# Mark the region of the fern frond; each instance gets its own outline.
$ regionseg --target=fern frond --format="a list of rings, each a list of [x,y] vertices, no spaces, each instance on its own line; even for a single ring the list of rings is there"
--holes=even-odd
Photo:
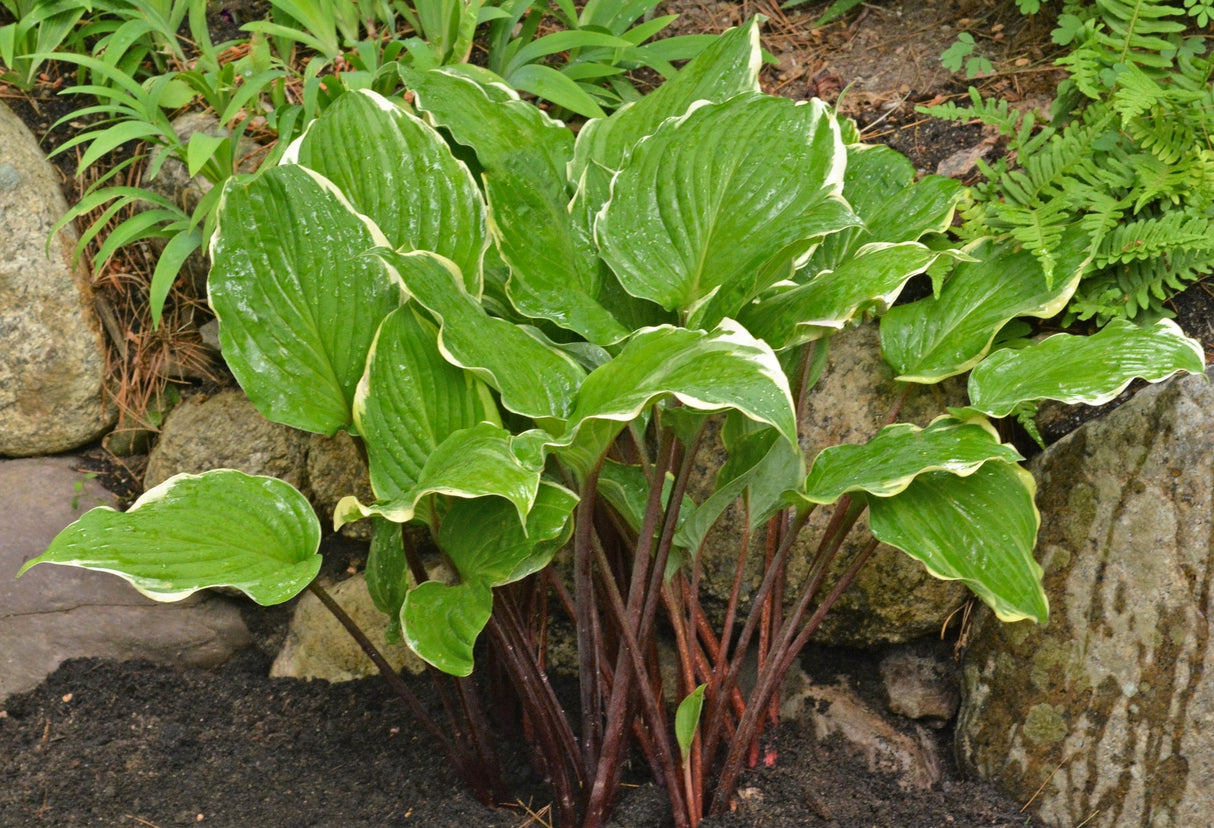
[[[1160,69],[1169,68],[1179,45],[1176,36],[1185,31],[1185,24],[1174,18],[1184,18],[1184,8],[1164,4],[1158,0],[1094,0],[1105,28],[1097,30],[1097,40],[1113,57],[1108,65],[1133,64]]]
[[[1159,217],[1147,218],[1123,223],[1107,236],[1092,262],[1098,268],[1157,258],[1166,258],[1183,251],[1214,251],[1214,221],[1205,217],[1186,215],[1182,210],[1172,210]]]

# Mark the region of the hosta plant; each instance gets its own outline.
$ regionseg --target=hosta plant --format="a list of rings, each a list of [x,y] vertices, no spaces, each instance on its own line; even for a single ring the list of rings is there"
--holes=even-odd
[[[960,186],[937,176],[914,182],[910,163],[889,149],[867,146],[820,101],[795,102],[759,93],[757,22],[729,32],[654,93],[573,133],[482,71],[448,68],[410,75],[411,105],[361,91],[329,106],[275,166],[225,186],[213,243],[210,293],[225,359],[266,418],[325,435],[347,430],[366,448],[374,501],[342,500],[334,524],[370,517],[376,527],[365,576],[388,629],[449,680],[451,722],[428,732],[487,801],[504,801],[473,679],[490,677],[496,702],[516,705],[552,791],[560,825],[604,825],[628,749],[636,746],[668,793],[678,826],[727,808],[786,670],[879,539],[906,551],[939,577],[964,580],[1004,621],[1045,620],[1048,611],[1033,550],[1038,524],[1032,479],[990,422],[1042,397],[1101,402],[1132,379],[1202,369],[1201,350],[1168,322],[999,348],[1001,330],[1016,317],[1053,315],[1068,299],[1082,266],[1076,243],[1056,251],[1062,278],[1046,279],[1034,254],[980,243],[958,251],[944,241]],[[320,526],[300,493],[279,481],[224,470],[175,477],[144,494],[127,513],[98,508],[67,529],[35,561],[111,570],[156,600],[175,600],[203,587],[234,586],[265,605],[316,587]],[[907,382],[930,383],[970,371],[970,404],[920,426],[892,421],[863,445],[819,447],[807,457],[797,441],[832,334],[869,316],[881,317],[883,353]],[[713,623],[698,601],[700,545],[725,508],[740,499],[752,531],[770,540],[760,585],[746,591],[740,574],[722,620]],[[570,619],[578,647],[579,709],[567,716],[546,680],[549,618]],[[816,508],[834,510],[795,596],[780,600],[792,543]],[[729,454],[710,493],[688,493],[700,446],[715,425]],[[400,524],[424,524],[456,577],[433,581]],[[929,298],[889,310],[909,278],[930,269],[937,290]],[[674,686],[658,672],[655,638],[667,629],[679,653]],[[845,561],[843,541],[865,510],[874,539]],[[762,643],[758,673],[740,690],[745,655]]]

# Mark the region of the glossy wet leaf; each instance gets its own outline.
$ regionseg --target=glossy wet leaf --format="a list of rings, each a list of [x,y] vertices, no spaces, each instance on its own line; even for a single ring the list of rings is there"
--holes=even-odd
[[[459,498],[500,497],[512,503],[520,521],[524,520],[533,503],[540,480],[540,466],[531,463],[532,457],[521,459],[514,451],[515,437],[499,426],[486,422],[452,433],[429,454],[413,487],[397,496],[368,505],[361,504],[355,497],[343,497],[335,509],[335,528],[362,517],[380,515],[398,523],[413,521],[421,500],[432,495],[445,495]]]
[[[282,603],[302,591],[320,570],[320,526],[307,499],[291,485],[274,478],[250,475],[222,468],[197,475],[179,474],[144,493],[125,513],[104,506],[93,509],[58,534],[43,554],[25,563],[20,572],[44,562],[109,572],[124,578],[146,597],[165,602],[180,600],[200,589],[211,587],[237,588],[262,606]]]
[[[473,650],[477,638],[492,614],[493,597],[491,588],[481,580],[449,585],[434,581],[427,581],[410,590],[402,606],[401,615],[403,637],[412,650],[424,660],[443,672],[458,676],[470,675],[474,667]]]
[[[566,418],[572,409],[574,397],[585,373],[573,360],[542,342],[511,322],[489,315],[479,302],[464,291],[458,270],[448,261],[424,252],[403,254],[381,249],[381,254],[396,271],[416,300],[436,317],[440,325],[439,348],[446,359],[472,372],[500,392],[503,406],[516,413],[535,418]]]
[[[968,385],[972,408],[997,417],[1007,416],[1021,402],[1050,399],[1068,403],[1099,405],[1116,398],[1135,377],[1156,383],[1180,371],[1200,374],[1205,368],[1204,351],[1200,343],[1188,337],[1170,320],[1162,320],[1147,328],[1116,318],[1098,332],[1089,336],[1059,334],[1020,349],[1004,349],[992,353],[971,372]]]
[[[627,292],[670,309],[690,310],[695,325],[710,326],[735,314],[747,302],[777,280],[791,276],[794,259],[806,252],[805,241],[859,223],[841,198],[845,154],[836,123],[820,100],[802,103],[756,95],[741,95],[720,104],[700,105],[684,117],[666,122],[651,137],[639,144],[612,183],[611,198],[596,222],[596,234],[603,256]]]
[[[1023,459],[1012,445],[1001,443],[993,427],[983,417],[963,423],[948,416],[939,418],[924,429],[903,422],[885,427],[865,444],[832,446],[822,450],[815,459],[800,495],[810,502],[825,504],[834,502],[847,492],[864,491],[879,497],[887,497],[905,490],[917,476],[926,472],[945,471],[962,477],[972,474],[987,461],[998,460],[1013,463]]]
[[[551,321],[602,345],[620,340],[628,333],[599,302],[600,278],[597,256],[587,227],[569,212],[566,167],[573,151],[573,133],[532,105],[514,98],[501,100],[469,79],[447,71],[437,70],[419,76],[415,89],[420,107],[455,136],[456,140],[474,150],[483,175],[490,210],[492,230],[511,275],[506,290],[511,302],[523,315]]]
[[[1038,260],[1030,251],[1013,249],[1010,245],[985,241],[967,250],[977,261],[959,263],[939,295],[891,309],[881,321],[882,354],[903,381],[934,382],[969,370],[987,354],[996,334],[1010,320],[1023,316],[1046,318],[1060,312],[1073,293],[1087,257],[1087,236],[1073,231],[1064,237],[1064,244],[1055,253],[1056,265],[1052,288]]]
[[[450,434],[483,421],[499,423],[498,413],[487,388],[480,380],[444,359],[439,351],[435,326],[420,317],[418,309],[412,303],[392,311],[382,322],[370,354],[367,370],[355,398],[355,420],[367,450],[372,488],[378,498],[389,499],[408,491],[416,484],[428,457]]]
[[[1032,555],[1040,519],[1033,500],[1036,486],[1030,473],[1016,465],[992,460],[965,478],[945,471],[928,472],[916,477],[907,488],[893,497],[868,496],[870,528],[875,538],[901,549],[924,564],[933,577],[962,581],[1004,621],[1031,619],[1041,623],[1048,618],[1048,603],[1041,584],[1042,569]]]
[[[456,501],[446,513],[437,540],[456,568],[462,580],[482,579],[493,587],[516,581],[546,566],[555,552],[568,537],[571,526],[570,516],[579,498],[564,487],[545,482],[540,485],[524,526],[512,505],[501,498],[484,498]]]
[[[708,411],[735,409],[751,419],[774,426],[786,440],[795,441],[796,425],[793,404],[786,378],[773,351],[735,323],[726,322],[711,333],[668,326],[644,329],[634,335],[615,359],[591,373],[583,383],[564,443],[589,420],[606,420],[617,424],[616,429],[599,433],[599,438],[612,437],[622,424],[639,416],[653,401],[669,395],[693,409]]]
[[[350,208],[330,182],[298,165],[271,168],[251,179],[229,181],[220,200],[217,229],[211,248],[210,303],[219,321],[219,336],[225,360],[252,402],[267,419],[302,429],[329,435],[352,425],[353,396],[380,320],[401,302],[401,294],[381,260],[367,253],[386,241]]]
[[[457,160],[436,130],[395,103],[369,90],[358,90],[336,99],[290,148],[285,158],[321,173],[342,191],[354,208],[374,221],[395,250],[431,250],[454,261],[464,276],[469,294],[480,295],[481,260],[488,243],[485,208],[477,185],[467,168]]]
[[[815,274],[807,283],[776,288],[759,300],[742,308],[738,319],[749,330],[778,350],[836,332],[855,320],[864,312],[883,313],[891,306],[911,277],[924,270],[942,255],[914,241],[898,244],[876,243],[865,247],[833,269]]]

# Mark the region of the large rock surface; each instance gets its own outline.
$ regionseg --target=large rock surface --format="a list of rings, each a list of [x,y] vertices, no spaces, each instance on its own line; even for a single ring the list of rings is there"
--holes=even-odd
[[[200,395],[187,399],[170,413],[150,457],[143,484],[148,489],[179,473],[195,474],[218,468],[233,468],[249,474],[276,476],[301,490],[311,501],[326,532],[331,530],[333,510],[341,496],[353,494],[368,502],[373,499],[366,467],[351,437],[343,432],[332,438],[305,432],[264,419],[241,389],[231,389],[206,397]],[[365,520],[342,527],[344,535],[364,540],[370,539],[370,522]]]
[[[53,565],[38,565],[18,579],[14,578],[23,563],[44,551],[57,533],[95,505],[114,505],[114,497],[97,483],[71,467],[71,456],[0,461],[0,615],[0,704],[10,694],[34,688],[65,659],[85,656],[120,659],[147,659],[163,663],[214,666],[251,641],[236,605],[224,599],[200,594],[182,603],[162,604],[143,597],[125,582],[107,573]]]
[[[105,373],[104,343],[85,269],[71,265],[75,234],[66,230],[57,234],[47,250],[50,228],[68,211],[53,168],[24,124],[0,101],[0,456],[29,456],[67,451],[94,440],[114,424],[116,411],[103,405]]]
[[[937,580],[920,564],[897,549],[881,543],[854,583],[829,613],[813,639],[820,644],[868,646],[909,641],[938,632],[949,615],[964,602],[969,593],[959,582]],[[865,442],[885,423],[902,390],[880,354],[877,326],[865,325],[833,337],[826,368],[812,395],[806,415],[800,425],[802,444],[810,461],[820,449],[836,444]],[[745,526],[740,508],[734,507],[725,513],[705,545],[703,556],[709,602],[723,603],[728,595]],[[937,386],[913,386],[901,407],[898,421],[923,426],[945,411],[945,406],[965,404],[963,385],[949,381]],[[832,514],[832,508],[819,508],[811,518],[790,558],[786,596],[790,605],[807,577],[811,550],[815,549]],[[710,440],[701,454],[701,471],[691,489],[699,500],[726,458],[718,440]],[[748,590],[759,584],[765,534],[761,529],[753,540],[747,577]],[[862,517],[838,559],[846,563],[868,537],[866,521]],[[823,596],[837,580],[842,564],[824,584]]]
[[[208,397],[197,396],[187,399],[174,409],[165,421],[160,438],[150,455],[143,486],[148,489],[179,473],[195,474],[218,468],[232,468],[246,473],[278,477],[300,489],[305,483],[308,436],[305,432],[265,420],[241,390],[228,390]]]
[[[987,612],[976,625],[964,666],[964,701],[957,733],[958,756],[965,768],[995,782],[1011,796],[1027,801],[1039,790],[1030,809],[1048,826],[1183,828],[1214,825],[1214,664],[1210,622],[1214,608],[1214,387],[1197,375],[1147,389],[1103,420],[1089,423],[1054,445],[1034,463],[1043,520],[1038,549],[1052,611],[1048,625],[1000,624]]]

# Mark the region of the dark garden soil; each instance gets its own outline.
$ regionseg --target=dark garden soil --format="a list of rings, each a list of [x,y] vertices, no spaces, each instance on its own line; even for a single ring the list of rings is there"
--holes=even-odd
[[[0,826],[256,826],[263,828],[390,826],[486,828],[550,824],[546,789],[531,770],[526,749],[514,741],[502,744],[504,763],[519,800],[492,810],[473,799],[387,687],[375,678],[337,685],[267,677],[273,644],[281,635],[290,608],[247,612],[259,643],[212,672],[93,660],[68,661],[35,690],[11,698],[0,712]],[[841,21],[816,30],[811,24],[831,3],[817,2],[782,12],[771,0],[677,0],[662,9],[681,12],[680,32],[718,31],[760,11],[770,17],[763,43],[778,62],[763,74],[767,90],[799,99],[815,95],[834,101],[847,86],[841,109],[858,120],[868,140],[886,142],[910,156],[921,172],[947,171],[964,179],[973,174],[973,158],[1000,148],[979,126],[947,124],[916,114],[914,105],[960,97],[966,86],[941,68],[938,57],[962,29],[975,32],[998,73],[979,82],[985,91],[1028,106],[1046,106],[1057,78],[1049,63],[1049,22],[1021,17],[1011,0],[943,0],[933,3],[882,1],[864,5]],[[946,746],[943,780],[930,791],[904,791],[893,776],[872,772],[840,744],[817,744],[800,723],[790,723],[773,736],[778,762],[744,776],[734,812],[703,823],[714,828],[827,825],[844,827],[1032,826],[1033,820],[984,785],[960,778]],[[642,782],[625,788],[614,819],[625,828],[670,824],[663,793]],[[76,102],[54,96],[53,77],[30,98],[2,93],[39,136]],[[1182,304],[1182,326],[1214,348],[1214,298],[1198,286]],[[97,449],[91,459],[127,498],[139,490],[128,469],[140,461],[114,462]],[[861,693],[875,693],[866,656],[840,655]],[[69,197],[74,196],[70,159],[60,163]],[[832,664],[833,655],[819,653],[818,664]],[[411,679],[424,698],[427,681]],[[62,133],[47,140],[48,147],[64,140]]]

